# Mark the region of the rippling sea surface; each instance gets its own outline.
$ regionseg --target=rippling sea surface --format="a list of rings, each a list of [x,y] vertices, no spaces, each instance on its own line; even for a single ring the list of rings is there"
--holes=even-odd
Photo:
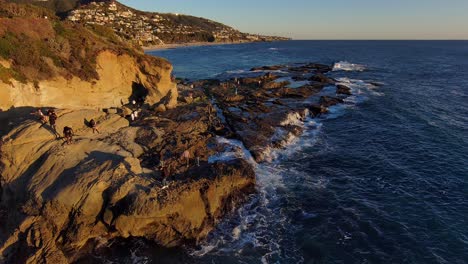
[[[258,194],[252,195],[249,203],[227,218],[200,247],[171,251],[162,257],[148,246],[131,244],[126,262],[153,263],[163,262],[220,263],[468,263],[468,42],[458,41],[291,41],[282,42],[185,48],[152,52],[150,54],[167,58],[173,63],[176,76],[191,79],[213,78],[241,74],[255,66],[309,62],[332,64],[339,62],[329,75],[352,87],[353,95],[343,105],[334,107],[329,115],[318,119],[310,119],[305,122],[306,132],[285,149],[275,152],[273,162],[257,165]]]

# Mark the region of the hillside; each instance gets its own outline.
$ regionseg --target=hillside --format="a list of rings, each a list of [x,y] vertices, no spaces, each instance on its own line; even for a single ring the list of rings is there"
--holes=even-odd
[[[7,0],[7,2],[17,3],[22,4],[34,4],[38,6],[47,8],[51,10],[55,13],[60,15],[61,14],[65,14],[70,11],[79,6],[80,2],[83,2],[79,0]]]
[[[85,105],[89,107],[111,107],[121,100],[114,97],[118,96],[127,101],[137,87],[151,87],[149,94],[152,103],[156,103],[166,95],[168,90],[175,90],[175,85],[170,82],[170,73],[173,67],[166,60],[145,55],[139,48],[137,49],[115,35],[111,29],[98,25],[91,25],[79,24],[60,20],[52,11],[32,5],[0,2],[0,67],[0,110],[14,106],[37,106],[44,105],[60,107],[81,107]],[[80,100],[71,100],[67,95],[72,95],[80,91]],[[88,93],[94,94],[87,98]]]
[[[128,40],[134,41],[143,46],[148,46],[162,44],[200,42],[218,42],[222,43],[260,41],[283,40],[283,38],[275,37],[261,36],[244,33],[230,27],[217,22],[202,18],[179,14],[169,14],[145,12],[140,11],[130,8],[115,1],[106,1],[102,2],[93,2],[87,5],[83,5],[69,14],[68,19],[72,21],[88,24],[97,24],[112,27],[117,34]]]
[[[12,2],[26,2],[46,7],[57,13],[62,17],[79,24],[107,26],[111,28],[123,39],[141,46],[149,46],[165,44],[200,42],[211,42],[228,43],[283,40],[287,40],[287,38],[256,35],[247,33],[243,33],[233,28],[220,23],[207,19],[188,15],[139,11],[112,0],[91,1],[87,0],[52,0],[46,1],[24,0],[8,0]]]

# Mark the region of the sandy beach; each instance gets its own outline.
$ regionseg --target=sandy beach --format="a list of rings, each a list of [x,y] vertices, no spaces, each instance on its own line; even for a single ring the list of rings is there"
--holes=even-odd
[[[251,43],[249,42],[232,42],[228,43],[216,42],[194,42],[190,43],[170,44],[156,45],[143,47],[144,51],[146,52],[159,50],[172,49],[188,47],[204,46],[208,46],[229,45],[238,44]]]

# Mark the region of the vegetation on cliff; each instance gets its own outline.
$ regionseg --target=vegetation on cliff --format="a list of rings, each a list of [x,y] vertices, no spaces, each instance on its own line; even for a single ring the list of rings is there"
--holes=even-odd
[[[206,42],[222,42],[226,43],[235,42],[286,40],[286,38],[256,35],[242,32],[218,22],[203,18],[188,15],[167,13],[147,12],[139,11],[121,4],[116,1],[93,1],[88,4],[83,4],[78,8],[70,12],[68,16],[69,20],[79,23],[104,25],[114,29],[119,36],[138,45],[146,46],[175,43]]]
[[[181,14],[150,12],[146,12],[134,9],[112,0],[52,0],[46,1],[24,0],[8,0],[8,2],[33,4],[38,6],[45,7],[54,12],[61,17],[77,23],[86,24],[94,24],[106,26],[112,29],[123,39],[137,45],[144,46],[178,43],[203,42],[241,42],[264,41],[287,40],[287,38],[244,33],[221,23],[204,18]]]
[[[84,2],[83,1],[77,0],[50,0],[44,1],[24,0],[6,0],[9,2],[24,4],[34,4],[38,6],[46,8],[50,10],[51,10],[57,14],[64,14],[70,11],[78,6],[80,2]]]
[[[83,25],[62,21],[52,12],[46,9],[27,4],[0,3],[0,57],[4,62],[0,67],[0,80],[7,84],[11,78],[23,82],[44,80],[59,76],[69,79],[76,76],[83,80],[91,81],[99,78],[96,69],[96,57],[102,50],[111,50],[117,53],[125,53],[137,56],[142,55],[141,51],[137,50],[126,42],[121,41],[111,29],[98,25]]]

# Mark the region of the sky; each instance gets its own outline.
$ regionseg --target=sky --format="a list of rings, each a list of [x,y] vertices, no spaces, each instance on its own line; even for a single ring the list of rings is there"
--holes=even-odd
[[[295,39],[464,39],[468,39],[468,0],[120,0],[121,3],[141,10],[168,13],[179,13],[208,18],[233,27],[241,31],[256,34],[286,36]]]

